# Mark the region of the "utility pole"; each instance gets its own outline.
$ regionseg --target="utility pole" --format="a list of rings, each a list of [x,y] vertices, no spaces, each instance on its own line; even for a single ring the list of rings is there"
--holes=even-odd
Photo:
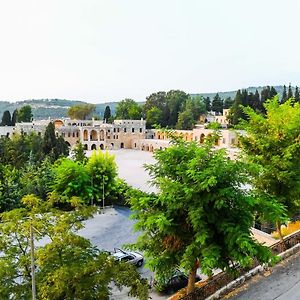
[[[35,269],[34,252],[34,240],[33,231],[32,218],[30,221],[30,238],[31,256],[31,268],[32,286],[32,300],[36,300],[36,291],[35,274]]]
[[[105,206],[104,200],[105,202],[104,197],[104,174],[103,177],[103,188],[102,192],[103,204],[103,210]]]

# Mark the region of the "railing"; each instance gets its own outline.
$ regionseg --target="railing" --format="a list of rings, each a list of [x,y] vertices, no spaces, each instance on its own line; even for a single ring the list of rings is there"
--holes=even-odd
[[[235,277],[224,272],[222,272],[215,275],[209,280],[206,281],[202,287],[196,288],[194,292],[180,298],[182,300],[203,300],[205,299],[232,281]],[[270,247],[271,251],[276,255],[283,252],[283,251],[292,247],[299,243],[300,243],[300,229],[294,233],[287,236],[284,239],[285,244],[281,241],[276,242],[275,244]],[[248,271],[246,270],[238,270],[238,276],[242,275]],[[258,265],[258,263],[255,263],[252,268]]]

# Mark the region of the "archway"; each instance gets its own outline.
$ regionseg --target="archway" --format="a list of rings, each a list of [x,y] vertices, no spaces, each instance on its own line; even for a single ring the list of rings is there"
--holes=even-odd
[[[88,141],[88,130],[84,130],[83,135],[83,139],[84,141]]]
[[[121,150],[123,147],[124,149],[124,145],[123,141],[120,145]]]
[[[103,150],[104,150],[104,145],[102,144],[100,144],[100,149]]]
[[[205,137],[206,136],[202,133],[200,137],[200,144],[204,143]]]
[[[114,143],[111,143],[111,149],[114,149]]]
[[[100,141],[104,141],[104,130],[101,130],[100,133]]]
[[[91,150],[96,150],[96,146],[97,145],[93,144],[92,143]]]
[[[92,130],[90,134],[90,140],[93,141],[97,141],[98,139],[97,135],[97,131],[96,130]]]
[[[84,144],[84,150],[88,150],[88,145],[86,144]]]

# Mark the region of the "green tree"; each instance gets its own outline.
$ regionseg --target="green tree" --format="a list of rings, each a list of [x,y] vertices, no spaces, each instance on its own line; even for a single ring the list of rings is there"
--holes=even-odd
[[[105,108],[103,120],[107,122],[109,122],[111,117],[111,113],[110,106],[106,106]]]
[[[24,208],[15,210],[1,214],[0,233],[0,265],[0,299],[30,299],[31,295],[31,266],[30,261],[31,247],[29,246],[30,232],[34,234],[34,241],[48,238],[49,242],[44,246],[35,247],[34,258],[37,298],[57,300],[64,299],[68,300],[77,299],[108,299],[110,294],[109,284],[113,281],[119,286],[126,286],[130,288],[129,294],[143,300],[148,298],[147,284],[140,276],[135,268],[125,263],[118,263],[106,253],[91,245],[90,241],[76,234],[83,226],[80,220],[91,216],[91,210],[77,205],[75,210],[68,212],[62,212],[54,209],[47,203],[43,203],[33,195],[28,195],[22,199]]]
[[[146,114],[146,122],[147,128],[151,128],[155,125],[157,125],[161,124],[162,116],[162,112],[159,108],[155,107],[153,107],[149,109]]]
[[[87,161],[87,157],[86,157],[84,148],[83,144],[79,141],[77,141],[76,145],[72,151],[72,157],[74,161],[79,162],[85,164]]]
[[[12,126],[15,126],[16,123],[18,118],[18,111],[16,108],[13,112],[12,116],[12,120],[11,123],[12,121]]]
[[[168,105],[167,106],[167,101],[166,92],[162,91],[155,93],[153,93],[146,98],[146,101],[144,107],[144,112],[146,116],[148,115],[148,111],[154,108],[157,108],[160,112],[161,118],[158,123],[155,124],[162,126],[160,127],[166,127],[168,124],[169,117],[170,113]],[[158,115],[158,113],[155,114]]]
[[[224,101],[224,109],[228,109],[231,108],[234,102],[231,97],[227,97]]]
[[[228,115],[229,123],[232,125],[237,125],[242,117],[243,116],[242,107],[241,109],[242,101],[242,94],[240,90],[238,90],[235,97],[234,102],[230,110],[229,117]]]
[[[289,99],[293,98],[293,93],[291,83],[290,83],[288,88],[287,99]]]
[[[29,105],[24,105],[26,106],[22,106],[18,111],[17,118],[18,122],[31,122],[33,117],[32,110],[31,106]]]
[[[88,161],[86,165],[86,169],[90,179],[92,191],[92,203],[94,204],[102,202],[103,206],[105,206],[104,199],[108,197],[116,187],[117,167],[115,162],[114,157],[107,152],[98,151],[98,152],[94,151]]]
[[[288,99],[287,95],[286,86],[284,85],[282,94],[281,103],[283,103]],[[268,99],[270,99],[269,97]]]
[[[176,129],[187,130],[191,130],[193,129],[196,122],[195,121],[194,117],[193,116],[193,112],[189,109],[184,110],[184,111],[179,113],[178,121],[176,127]]]
[[[211,111],[211,104],[210,97],[205,97],[204,100],[207,113],[209,111]]]
[[[171,90],[167,92],[166,97],[167,105],[169,113],[169,117],[167,121],[167,125],[172,128],[174,128],[177,123],[179,113],[183,111],[185,107],[186,102],[189,98],[189,95],[182,91],[178,90]]]
[[[12,124],[11,115],[9,111],[7,110],[5,111],[4,112],[2,117],[1,126],[11,126]]]
[[[211,107],[212,111],[216,112],[217,113],[221,113],[223,109],[223,102],[218,93],[214,96]]]
[[[140,105],[138,103],[131,99],[125,99],[121,101],[120,101],[117,106],[116,109],[116,119],[129,119],[136,120],[141,118],[142,116],[142,109]]]
[[[84,165],[67,158],[61,158],[56,164],[53,169],[54,175],[54,179],[52,197],[52,201],[63,207],[69,207],[70,205],[69,201],[73,196],[80,197],[81,201],[87,204],[89,203],[93,195],[91,185],[91,179]]]
[[[55,127],[53,123],[51,121],[47,126],[44,134],[43,141],[43,152],[47,155],[49,155],[53,157],[56,157],[55,152],[56,152],[55,150],[57,145],[57,141],[55,133]]]
[[[200,264],[203,273],[211,275],[214,268],[228,270],[233,267],[232,262],[238,263],[243,267],[251,265],[255,258],[263,262],[268,262],[270,258],[270,251],[253,240],[250,231],[257,213],[270,213],[280,210],[278,205],[250,195],[242,186],[248,179],[245,165],[239,161],[228,160],[225,150],[213,150],[211,145],[207,144],[201,147],[195,142],[184,142],[178,139],[173,141],[169,148],[154,153],[157,163],[147,167],[153,179],[153,183],[159,188],[160,193],[150,195],[139,193],[135,194],[130,201],[131,207],[134,212],[133,217],[136,221],[135,229],[142,233],[132,247],[143,251],[147,258],[147,264],[156,274],[158,280],[170,276],[175,268],[181,267],[189,273],[188,293],[192,292],[194,288],[196,270]]]
[[[261,115],[248,108],[244,109],[249,117],[249,121],[244,123],[247,135],[241,137],[240,140],[242,147],[250,162],[255,163],[258,167],[255,179],[252,183],[259,194],[264,195],[281,203],[286,207],[290,217],[299,209],[300,203],[300,146],[299,142],[300,130],[299,122],[300,118],[300,104],[296,103],[292,106],[291,99],[280,105],[278,96],[273,99],[265,103],[266,116]],[[279,234],[282,239],[281,230],[281,220],[277,218],[276,223]]]
[[[68,109],[67,114],[71,119],[75,119],[84,120],[89,117],[95,112],[96,106],[93,104],[81,104],[83,105],[78,105],[72,106]]]
[[[300,104],[300,98],[298,86],[295,87],[295,91],[294,98],[295,102],[299,102]]]

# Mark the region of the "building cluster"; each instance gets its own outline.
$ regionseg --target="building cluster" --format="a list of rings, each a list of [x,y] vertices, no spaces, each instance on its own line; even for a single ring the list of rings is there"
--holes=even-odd
[[[132,149],[152,152],[157,149],[164,149],[169,146],[170,136],[166,131],[155,129],[146,129],[146,121],[142,119],[140,120],[115,120],[112,124],[97,120],[81,120],[61,119],[49,120],[41,120],[28,123],[18,123],[14,126],[4,126],[0,127],[0,136],[11,137],[16,134],[27,134],[33,131],[40,135],[43,134],[49,122],[53,122],[55,126],[56,134],[63,136],[65,140],[71,148],[75,146],[77,142],[81,142],[86,150],[109,149],[109,150],[118,149]],[[215,139],[214,143],[216,148],[226,148],[228,153],[229,157],[234,158],[237,152],[237,132],[227,129],[226,111],[223,116],[217,116],[218,120],[213,120],[222,125],[219,137]],[[206,124],[197,126],[192,130],[174,130],[173,135],[180,136],[187,141],[195,141],[204,144],[205,140],[213,135],[214,130],[206,128]]]

